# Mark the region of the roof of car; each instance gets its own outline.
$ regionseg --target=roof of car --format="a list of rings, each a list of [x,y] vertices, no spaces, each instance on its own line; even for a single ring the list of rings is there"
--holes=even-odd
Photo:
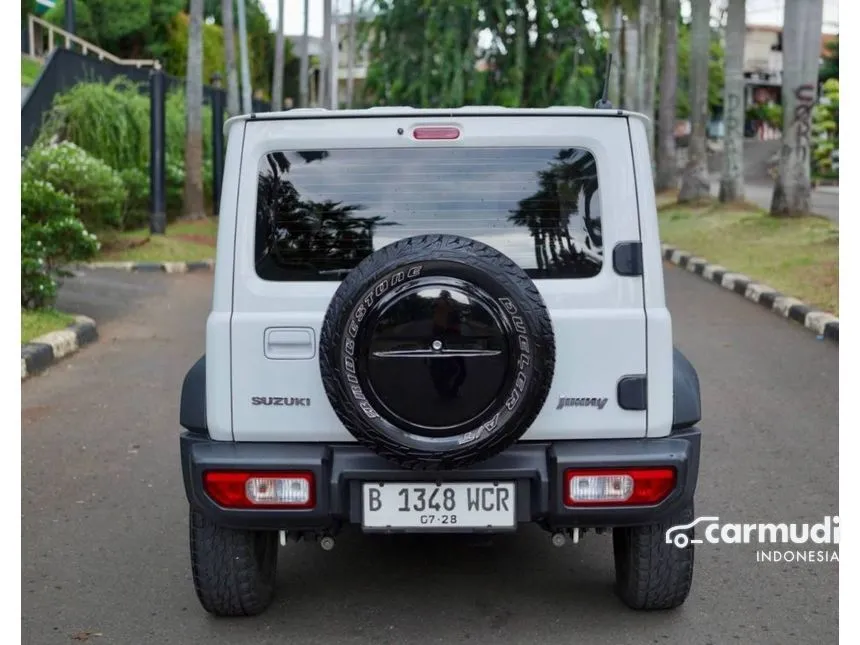
[[[415,108],[407,106],[386,106],[361,109],[331,110],[324,108],[297,108],[284,111],[247,114],[234,116],[226,121],[224,127],[225,134],[235,123],[242,121],[305,119],[330,118],[335,119],[346,118],[401,117],[446,117],[469,116],[569,116],[604,117],[631,117],[648,122],[648,117],[640,113],[616,108],[593,108],[562,106],[557,106],[542,108],[511,108],[496,106],[468,106],[456,108]]]

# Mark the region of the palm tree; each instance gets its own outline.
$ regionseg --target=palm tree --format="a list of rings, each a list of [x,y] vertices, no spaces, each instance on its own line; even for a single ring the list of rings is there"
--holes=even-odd
[[[284,0],[278,0],[278,13],[277,26],[275,38],[275,49],[272,88],[272,111],[278,111],[281,109],[283,101],[284,57]]]
[[[811,113],[816,101],[819,58],[820,54],[823,4],[821,0],[793,0],[785,4],[784,17],[783,46],[784,71],[782,88],[783,120],[782,143],[778,175],[775,184],[770,213],[775,216],[794,216],[809,213],[811,186]]]
[[[659,191],[675,188],[677,181],[677,166],[674,131],[678,74],[678,26],[679,0],[663,0],[662,15],[662,65],[660,73],[657,160],[657,168],[654,187]]]
[[[224,37],[224,45],[227,87],[227,111],[230,116],[234,116],[240,113],[238,72],[236,61],[235,36],[233,12],[233,0],[222,0],[222,26]]]
[[[202,106],[203,102],[203,40],[202,36],[204,0],[190,0],[190,12],[186,77],[186,123],[184,209],[183,219],[206,219],[204,196],[203,169]]]
[[[706,131],[708,115],[708,79],[710,32],[710,0],[691,0],[692,8],[690,71],[690,81],[691,85],[690,102],[692,131],[690,139],[688,160],[683,175],[678,201],[693,201],[707,197],[710,193],[710,183],[707,164],[707,154]]]
[[[348,28],[348,42],[347,65],[347,94],[346,98],[347,108],[351,108],[353,103],[354,85],[354,71],[356,42],[355,33],[355,11],[354,0],[350,0],[350,8]]]
[[[300,107],[309,107],[309,5],[309,0],[304,0],[303,9],[303,33],[301,55],[299,86],[300,102]]]
[[[609,30],[609,50],[612,55],[612,66],[609,72],[608,97],[613,106],[617,107],[621,106],[621,84],[622,52],[623,10],[620,0],[611,0],[604,5],[606,14],[604,18]]]
[[[624,40],[624,54],[623,107],[629,110],[638,111],[641,107],[641,95],[639,91],[640,86],[638,81],[639,77],[640,37],[638,26],[638,18],[636,13],[629,11],[625,16],[623,36]]]
[[[724,163],[720,185],[719,198],[720,202],[730,202],[742,199],[744,191],[743,147],[745,111],[744,106],[744,81],[743,68],[745,33],[746,0],[729,0],[726,28],[725,53],[725,72],[723,108],[725,126],[724,151]]]
[[[660,13],[660,0],[644,0],[641,6],[640,13],[644,23],[644,29],[642,35],[642,71],[640,75],[642,80],[642,106],[641,111],[649,118],[648,133],[649,146],[652,160],[654,156],[654,132],[655,98],[659,55]]]

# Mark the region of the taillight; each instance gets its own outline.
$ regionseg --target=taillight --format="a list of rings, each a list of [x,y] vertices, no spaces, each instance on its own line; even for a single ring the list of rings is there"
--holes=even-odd
[[[315,503],[314,492],[314,475],[309,472],[280,472],[208,471],[203,474],[204,491],[220,506],[228,508],[283,508],[304,509],[313,508]]]
[[[571,469],[564,472],[564,502],[566,506],[623,505],[652,505],[661,502],[674,490],[677,478],[676,469],[669,467],[650,467],[648,468],[596,469]]]
[[[457,127],[449,126],[424,126],[422,127],[416,127],[413,131],[413,138],[417,140],[453,140],[458,139],[460,135],[460,131]]]

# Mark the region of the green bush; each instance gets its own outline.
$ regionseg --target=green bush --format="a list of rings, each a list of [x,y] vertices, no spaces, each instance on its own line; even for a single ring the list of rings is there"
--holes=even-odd
[[[123,205],[122,214],[123,229],[135,229],[146,225],[148,221],[150,187],[149,172],[136,168],[127,168],[119,172],[120,177],[127,191],[127,197]]]
[[[76,209],[73,199],[46,181],[39,179],[32,179],[21,182],[21,253],[22,307],[29,309],[49,306],[55,301],[57,284],[61,266],[69,262],[88,260],[99,250],[99,244],[95,235],[88,232],[83,224],[76,216]]]
[[[136,208],[135,204],[149,203],[147,178],[145,203],[138,191],[143,189],[139,173],[149,176],[149,99],[144,89],[124,79],[116,79],[109,84],[95,83],[81,83],[55,98],[52,108],[41,130],[37,146],[44,146],[55,141],[70,141],[115,169],[119,170],[129,195],[125,208]],[[182,213],[186,119],[185,98],[183,91],[172,91],[166,96],[165,133],[167,211],[170,220]],[[207,201],[211,195],[212,123],[211,108],[204,106],[202,116],[204,163],[204,182]],[[135,222],[125,222],[125,227],[135,227]]]
[[[143,168],[148,164],[149,150],[149,100],[140,87],[123,78],[118,78],[107,84],[97,83],[81,83],[56,96],[42,128],[36,145],[44,145],[53,141],[71,141],[117,170],[128,168]]]
[[[29,152],[22,166],[22,181],[44,179],[58,189],[71,196],[78,210],[81,221],[89,228],[97,231],[109,228],[121,228],[123,207],[128,193],[119,174],[104,162],[92,156],[74,143],[66,141],[57,144],[38,146]]]
[[[825,178],[837,178],[838,174],[833,163],[833,155],[839,150],[839,81],[835,77],[828,80],[823,84],[821,102],[814,107],[812,117],[812,128],[813,132],[812,145],[812,166],[813,174]]]

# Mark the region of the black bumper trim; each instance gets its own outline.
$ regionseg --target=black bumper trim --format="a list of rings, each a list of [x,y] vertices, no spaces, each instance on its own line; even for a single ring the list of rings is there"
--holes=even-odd
[[[537,522],[549,529],[626,526],[652,523],[682,507],[693,498],[698,478],[701,432],[693,427],[664,438],[541,442],[523,442],[488,460],[465,469],[439,472],[413,471],[402,469],[357,444],[241,443],[215,441],[184,431],[180,437],[183,478],[188,500],[216,523],[234,528],[320,532],[336,531],[343,524],[361,524],[361,482],[460,481],[515,481],[517,486],[517,519],[518,523]],[[678,486],[664,501],[655,506],[566,508],[562,499],[563,474],[567,468],[674,466],[678,473]],[[315,508],[306,510],[228,509],[220,507],[205,494],[202,484],[202,473],[211,469],[260,470],[302,470],[314,473],[317,503]]]

